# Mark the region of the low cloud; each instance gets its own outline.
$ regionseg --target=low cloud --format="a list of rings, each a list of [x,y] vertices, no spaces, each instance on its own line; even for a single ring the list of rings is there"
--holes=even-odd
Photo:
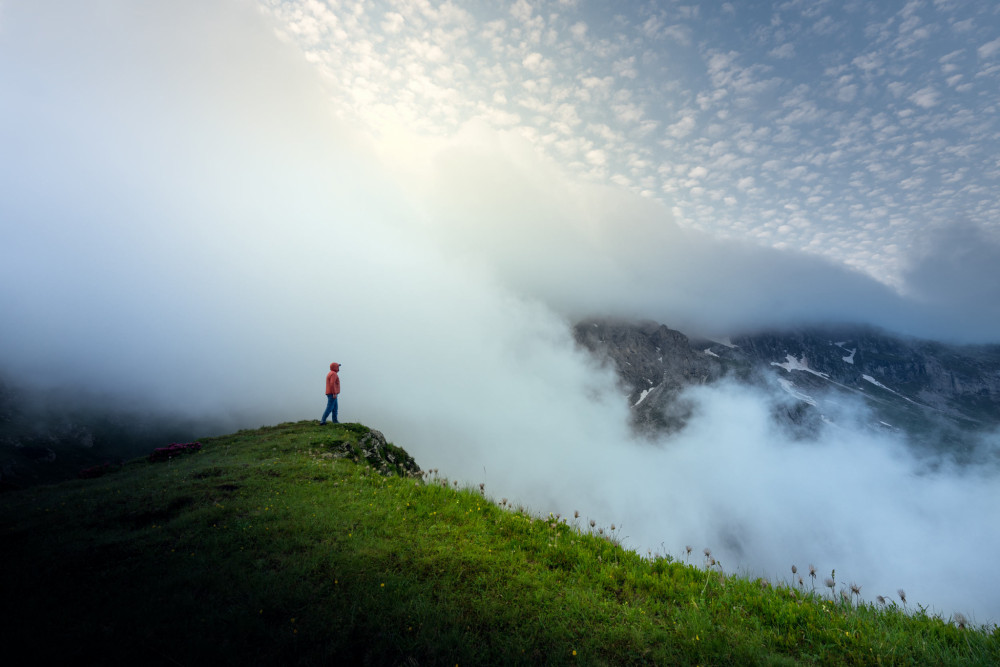
[[[545,512],[579,510],[605,524],[621,524],[629,545],[678,555],[685,544],[711,547],[728,569],[749,568],[777,577],[793,562],[837,569],[873,594],[906,587],[912,599],[995,619],[997,594],[982,577],[998,556],[996,521],[980,509],[996,505],[995,471],[923,470],[902,445],[846,429],[809,444],[786,441],[765,419],[769,398],[728,387],[692,393],[698,415],[683,434],[656,445],[630,439],[626,406],[610,370],[574,347],[568,325],[582,315],[642,316],[691,332],[717,332],[811,321],[866,321],[911,333],[934,331],[963,338],[996,336],[995,311],[971,315],[949,297],[989,297],[996,287],[974,285],[994,251],[972,232],[927,254],[908,278],[921,298],[905,297],[862,274],[815,257],[721,240],[674,224],[660,204],[612,188],[576,182],[514,135],[469,123],[450,139],[419,139],[404,131],[378,139],[333,118],[323,82],[251,6],[224,0],[135,5],[121,0],[107,3],[101,16],[70,1],[4,5],[0,33],[0,146],[0,214],[6,238],[0,251],[1,367],[24,382],[47,387],[84,386],[148,401],[150,408],[239,417],[247,426],[320,416],[324,403],[321,386],[329,361],[344,363],[341,416],[380,428],[427,466]],[[950,284],[935,279],[960,265]]]
[[[498,132],[477,123],[468,123],[452,140],[435,143],[401,180],[411,200],[421,202],[423,232],[449,253],[467,257],[495,271],[504,285],[542,302],[570,319],[593,314],[653,318],[692,333],[723,334],[767,327],[829,322],[865,322],[906,334],[966,342],[996,341],[1000,323],[993,296],[1000,286],[987,268],[1000,257],[998,244],[973,225],[943,225],[916,252],[904,280],[908,290],[905,295],[866,274],[815,255],[759,246],[741,241],[720,239],[676,224],[661,204],[612,187],[570,180],[558,167],[539,158],[529,143],[514,132]]]
[[[933,336],[997,342],[1000,338],[996,330],[1000,323],[1000,276],[996,268],[1000,263],[1000,238],[971,223],[959,219],[941,223],[929,230],[919,244],[904,275],[904,283],[911,300],[934,315],[921,332]]]

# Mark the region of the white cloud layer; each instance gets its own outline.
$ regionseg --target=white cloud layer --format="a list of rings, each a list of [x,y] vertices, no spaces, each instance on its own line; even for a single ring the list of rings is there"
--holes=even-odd
[[[358,2],[349,13],[315,1],[269,0],[265,5],[334,83],[356,91],[359,71],[365,73],[365,96],[345,96],[339,108],[372,128],[399,121],[436,136],[449,136],[464,123],[476,119],[517,132],[580,177],[613,183],[664,203],[674,212],[678,223],[773,247],[801,249],[857,268],[898,289],[911,257],[909,249],[930,225],[950,224],[958,216],[998,236],[997,107],[1000,70],[993,57],[1000,14],[983,3],[929,3],[898,5],[766,3],[745,8],[675,5],[611,7],[605,3],[501,2],[450,13],[428,4],[393,3],[396,10],[408,12],[407,39],[387,39],[381,27],[384,6]],[[430,92],[373,83],[366,74],[376,69],[393,82],[410,79],[427,69],[426,51],[465,70]],[[587,159],[569,159],[557,137],[569,128],[561,118],[567,107],[582,124],[571,127],[576,138],[588,142]],[[315,16],[350,15],[342,35],[311,38]],[[707,168],[707,178],[695,182],[675,177],[688,160]],[[749,192],[733,185],[746,176],[756,177],[758,186]],[[362,56],[342,45],[354,42],[366,45]]]
[[[761,247],[736,234],[727,240],[674,222],[664,201],[587,179],[600,170],[640,185],[655,168],[631,133],[605,124],[575,149],[549,127],[504,129],[448,110],[463,103],[420,61],[398,78],[372,55],[380,43],[328,37],[356,35],[361,15],[327,10],[294,24],[297,36],[327,45],[304,58],[253,5],[233,0],[183,0],[167,3],[105,2],[102,13],[66,0],[0,5],[0,218],[5,242],[0,247],[1,368],[53,389],[81,384],[149,398],[153,405],[240,416],[245,425],[320,416],[324,403],[320,386],[329,361],[343,362],[342,416],[382,429],[421,463],[544,511],[573,511],[621,525],[631,545],[679,554],[685,543],[711,547],[724,564],[778,576],[793,562],[833,568],[873,595],[903,587],[919,602],[996,621],[1000,591],[985,574],[1000,555],[995,515],[977,509],[997,505],[996,470],[925,472],[895,444],[845,429],[809,445],[788,442],[768,425],[766,398],[728,388],[694,393],[699,415],[685,434],[661,444],[633,442],[611,372],[575,350],[566,324],[578,315],[648,316],[689,331],[713,332],[802,321],[861,320],[907,332],[995,340],[1000,320],[996,241],[974,221],[914,251],[904,296],[859,272],[798,251]],[[531,94],[516,80],[489,91],[489,99],[510,99],[520,114],[560,114],[567,127],[598,128],[559,81],[538,79]],[[475,26],[471,17],[448,5],[416,12],[401,3],[376,22],[395,35],[437,21],[440,53],[459,48]],[[661,173],[711,200],[731,147],[708,147]],[[510,55],[519,64],[543,49],[545,17],[520,0],[495,29],[518,30],[527,47]],[[604,83],[599,71],[588,93],[618,104],[627,124],[639,121],[646,106]],[[733,56],[720,73],[732,97],[754,94],[765,70],[732,70]],[[773,155],[773,178],[807,185],[818,154],[795,161]],[[791,206],[754,222],[758,228],[810,228]],[[747,126],[736,131],[744,153],[780,140]],[[602,44],[591,22],[571,34],[621,61],[618,44]],[[432,113],[419,113],[402,102],[410,95],[436,98]],[[347,50],[353,63],[348,84],[330,74]],[[558,163],[541,144],[576,155],[577,167]],[[732,181],[749,195],[772,175]],[[364,97],[369,125],[343,110]],[[841,244],[867,242],[835,228],[824,232]],[[694,137],[701,120],[670,133]],[[624,153],[634,153],[630,171],[617,163]],[[717,115],[704,121],[707,134],[721,123]],[[434,66],[450,63],[427,51]],[[473,78],[454,67],[456,81]]]

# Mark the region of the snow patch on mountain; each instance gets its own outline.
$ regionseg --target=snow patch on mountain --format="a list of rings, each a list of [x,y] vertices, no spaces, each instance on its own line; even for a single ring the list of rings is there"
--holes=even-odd
[[[634,403],[632,407],[636,407],[643,402],[643,401],[651,391],[650,389],[644,389],[640,394],[640,396],[636,402]]]
[[[864,380],[878,387],[897,395],[900,395],[896,392],[880,382],[873,377],[865,374],[861,376]]]
[[[849,355],[846,357],[842,357],[843,361],[849,364],[854,365],[854,359],[857,348],[853,348],[849,350]],[[834,344],[847,352],[847,348],[844,347],[847,342],[835,342]]]
[[[818,406],[818,402],[810,396],[798,390],[796,386],[790,381],[784,378],[778,378],[778,383],[785,392],[797,399],[807,403],[813,406]]]
[[[828,374],[819,372],[814,370],[809,367],[807,359],[804,354],[800,360],[790,354],[786,356],[786,362],[782,363],[776,362],[771,362],[771,366],[777,366],[790,372],[794,370],[807,372],[826,379],[830,379]]]

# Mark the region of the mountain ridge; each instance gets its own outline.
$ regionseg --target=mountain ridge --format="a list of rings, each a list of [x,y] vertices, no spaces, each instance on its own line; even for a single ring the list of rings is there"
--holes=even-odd
[[[793,402],[793,408],[775,416],[800,436],[816,429],[825,417],[822,404],[833,396],[858,398],[873,412],[872,428],[899,431],[926,445],[931,437],[969,438],[1000,426],[1000,345],[956,345],[896,335],[869,325],[839,325],[737,334],[721,340],[693,338],[654,321],[587,319],[572,327],[577,344],[613,365],[626,392],[636,430],[651,435],[681,430],[690,416],[690,406],[686,406],[682,391],[693,386],[714,384],[726,379],[759,389],[775,381]]]

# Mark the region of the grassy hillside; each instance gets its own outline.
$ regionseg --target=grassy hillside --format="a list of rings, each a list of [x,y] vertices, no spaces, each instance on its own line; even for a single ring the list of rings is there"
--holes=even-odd
[[[614,545],[610,527],[592,527],[573,517],[538,517],[489,498],[489,489],[461,489],[435,475],[408,475],[406,452],[390,446],[366,457],[359,444],[369,432],[364,426],[300,422],[204,440],[202,449],[162,462],[135,460],[100,477],[0,494],[0,629],[4,658],[29,658],[33,664],[333,664],[335,657],[353,664],[931,664],[1000,664],[1000,631],[966,627],[910,608],[865,605],[812,582],[806,572],[804,587],[739,578],[710,567],[673,562],[669,557],[645,558]]]

